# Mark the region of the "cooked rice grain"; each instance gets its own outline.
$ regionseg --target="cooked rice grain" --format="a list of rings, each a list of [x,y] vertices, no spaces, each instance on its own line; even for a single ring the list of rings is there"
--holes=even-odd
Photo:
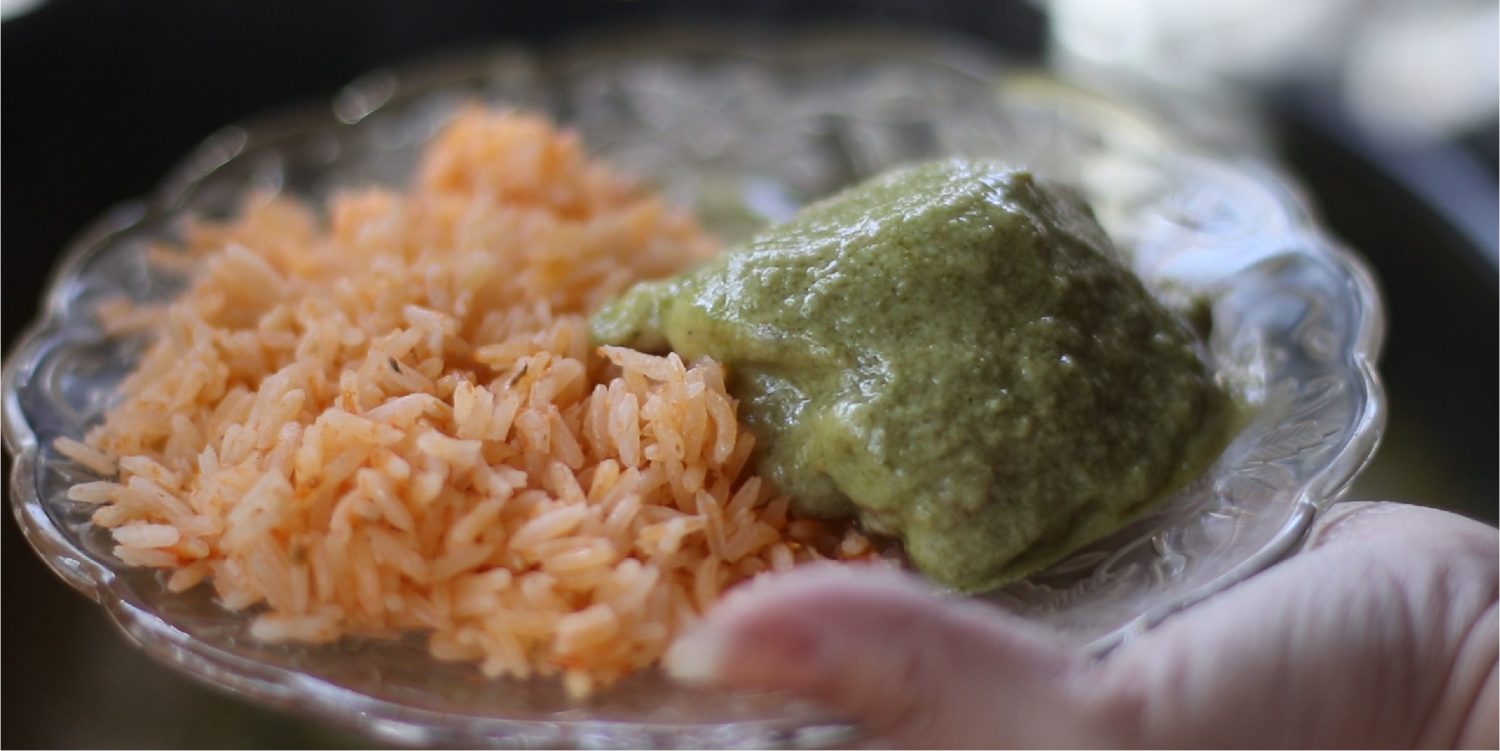
[[[737,420],[720,365],[609,347],[590,352],[585,314],[635,280],[665,276],[712,252],[712,243],[691,220],[584,156],[577,139],[534,117],[465,111],[434,141],[407,193],[362,189],[332,197],[326,219],[293,199],[257,196],[234,222],[190,224],[184,248],[153,251],[195,280],[166,310],[137,309],[118,299],[99,311],[112,331],[150,327],[157,340],[122,387],[123,399],[84,443],[59,438],[55,450],[111,481],[77,484],[68,497],[99,506],[93,520],[114,530],[117,557],[130,564],[173,569],[166,586],[178,592],[210,579],[225,608],[258,610],[250,632],[259,639],[325,642],[347,635],[383,636],[409,629],[427,630],[435,658],[474,661],[488,675],[564,674],[568,690],[581,695],[658,659],[675,635],[737,579],[819,555],[788,532],[787,500],[744,471],[754,441]],[[868,551],[870,546],[845,537],[840,549]]]

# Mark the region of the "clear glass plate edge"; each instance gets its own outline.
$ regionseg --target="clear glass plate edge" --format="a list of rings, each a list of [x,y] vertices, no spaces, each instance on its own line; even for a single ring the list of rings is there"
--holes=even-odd
[[[1356,300],[1365,313],[1357,318],[1359,325],[1347,355],[1358,380],[1355,384],[1361,395],[1358,419],[1346,442],[1321,471],[1305,481],[1298,495],[1295,510],[1286,523],[1260,550],[1218,577],[1144,613],[1084,646],[1086,652],[1100,658],[1130,639],[1160,624],[1163,620],[1237,584],[1300,551],[1320,516],[1342,499],[1357,476],[1371,462],[1380,444],[1387,417],[1385,393],[1376,365],[1384,343],[1386,312],[1378,282],[1371,269],[1349,248],[1320,228],[1311,201],[1298,184],[1281,170],[1262,163],[1254,166],[1274,189],[1280,192],[1283,204],[1291,209],[1299,234],[1333,261],[1354,287]]]

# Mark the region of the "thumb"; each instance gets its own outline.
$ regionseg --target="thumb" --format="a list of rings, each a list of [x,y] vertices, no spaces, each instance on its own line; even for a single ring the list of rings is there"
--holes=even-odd
[[[896,572],[831,565],[804,567],[786,574],[761,578],[726,597],[698,627],[681,637],[667,654],[666,668],[681,681],[715,683],[736,688],[779,690],[821,703],[904,746],[974,747],[1115,745],[1121,742],[1119,712],[1109,709],[1087,679],[1092,668],[1078,652],[1001,610],[975,602],[942,598],[914,577]]]

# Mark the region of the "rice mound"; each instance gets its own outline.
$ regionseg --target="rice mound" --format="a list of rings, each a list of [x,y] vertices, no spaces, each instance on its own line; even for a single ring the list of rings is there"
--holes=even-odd
[[[315,642],[425,630],[433,657],[476,662],[489,677],[562,674],[568,691],[579,697],[651,662],[728,587],[758,573],[821,557],[873,558],[870,542],[855,531],[788,517],[788,499],[745,470],[755,440],[738,421],[720,364],[590,345],[585,315],[635,280],[665,276],[714,252],[714,244],[691,219],[585,156],[578,139],[531,115],[461,112],[429,148],[408,190],[362,189],[333,196],[324,215],[290,198],[258,196],[232,222],[186,225],[183,248],[154,250],[154,257],[190,270],[188,290],[166,308],[146,309],[117,301],[100,307],[106,329],[149,331],[155,340],[121,388],[121,400],[83,442],[60,438],[58,451],[113,479],[75,485],[69,498],[98,505],[92,519],[111,530],[122,562],[167,570],[166,587],[181,592],[209,580],[224,607],[255,613],[250,632],[258,639]]]

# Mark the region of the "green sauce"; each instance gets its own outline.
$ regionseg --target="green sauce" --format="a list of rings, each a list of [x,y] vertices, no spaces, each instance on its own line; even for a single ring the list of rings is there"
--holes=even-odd
[[[855,516],[870,530],[900,537],[913,564],[938,583],[963,591],[982,590],[1019,578],[1108,533],[1203,467],[1222,445],[1231,405],[1202,362],[1191,329],[1154,299],[1118,260],[1086,205],[1069,193],[1042,186],[1030,174],[984,163],[945,160],[883,175],[809,207],[789,221],[679,277],[637,285],[596,314],[591,324],[597,341],[650,350],[672,349],[688,359],[708,355],[728,365],[742,417],[759,438],[758,469],[792,497],[799,513],[828,518]]]

